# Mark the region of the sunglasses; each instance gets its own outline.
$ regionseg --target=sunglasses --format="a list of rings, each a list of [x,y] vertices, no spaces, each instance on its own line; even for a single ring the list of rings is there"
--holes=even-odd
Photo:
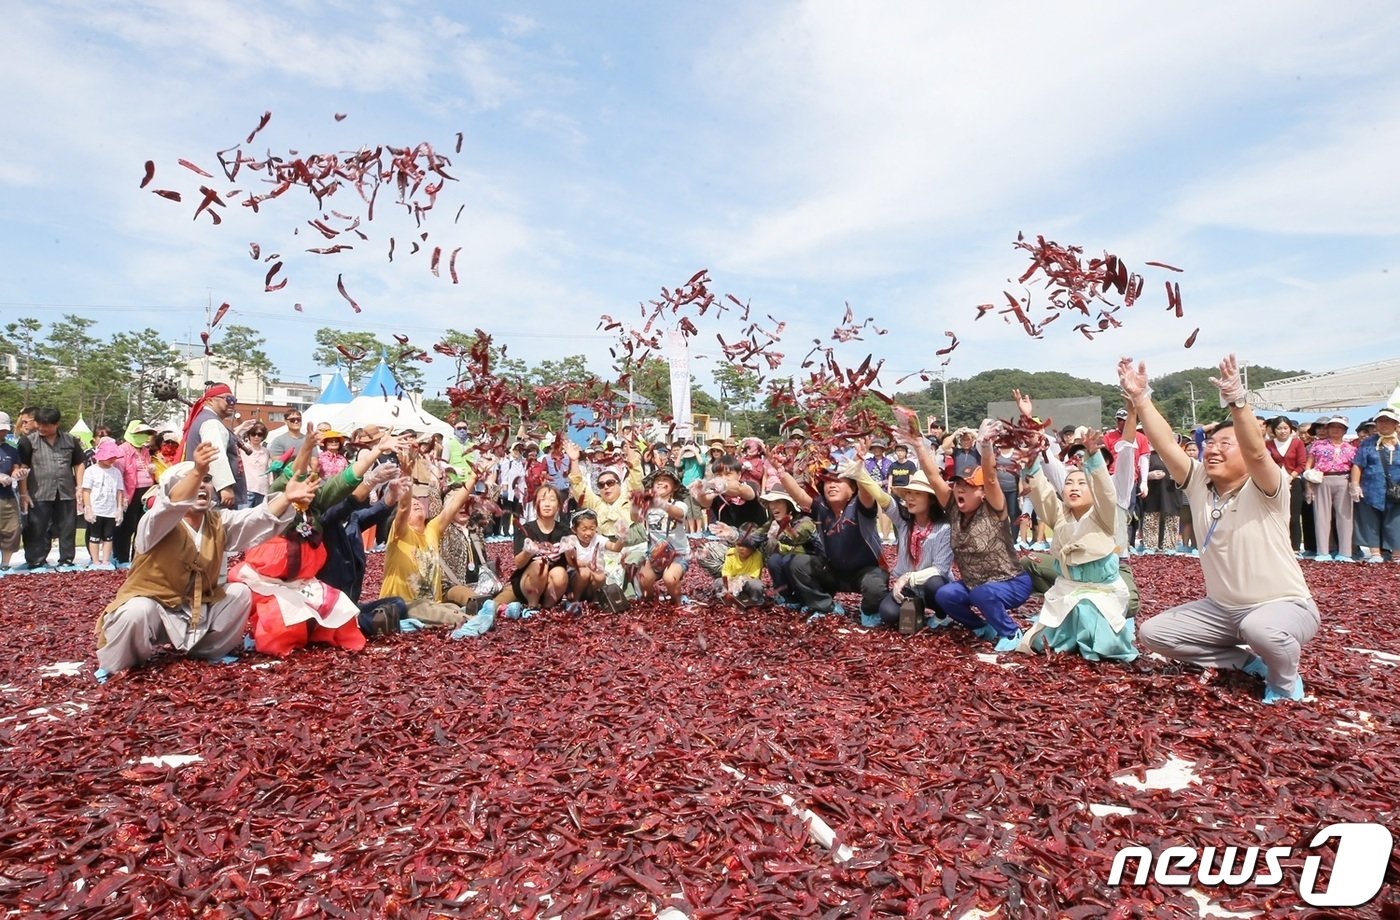
[[[224,396],[225,401],[230,404],[236,404],[237,398],[231,395]]]
[[[620,481],[616,479],[608,479],[606,480],[599,480],[598,485],[601,488],[608,488],[608,487],[620,485]]]
[[[301,421],[301,417],[297,416],[289,416],[284,420],[290,423],[297,423]]]

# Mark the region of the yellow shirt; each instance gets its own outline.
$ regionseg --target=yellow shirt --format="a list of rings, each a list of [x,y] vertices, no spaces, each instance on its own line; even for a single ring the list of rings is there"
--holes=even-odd
[[[435,561],[444,523],[438,517],[429,522],[421,534],[406,526],[391,537],[385,551],[384,573],[379,598],[400,597],[410,602],[422,596],[437,601],[441,601],[441,567]]]
[[[724,578],[742,577],[752,579],[760,579],[762,574],[764,562],[762,553],[756,550],[752,551],[746,559],[741,559],[735,548],[731,547],[726,554],[721,573]]]

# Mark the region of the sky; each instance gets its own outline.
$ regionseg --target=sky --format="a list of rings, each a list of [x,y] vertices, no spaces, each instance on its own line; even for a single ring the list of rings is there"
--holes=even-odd
[[[872,351],[893,376],[937,366],[946,329],[960,336],[946,372],[956,378],[999,367],[1062,371],[1108,382],[1119,354],[1144,359],[1153,375],[1214,362],[1231,350],[1250,363],[1320,371],[1400,356],[1400,5],[1233,2],[944,5],[923,3],[489,4],[228,0],[79,3],[55,0],[11,8],[0,42],[0,247],[0,325],[25,315],[51,322],[70,312],[94,318],[99,335],[153,326],[174,341],[194,341],[210,303],[232,305],[227,322],[256,327],[284,380],[315,376],[312,336],[319,326],[405,335],[427,347],[446,329],[484,329],[527,363],[583,353],[596,373],[608,371],[610,337],[597,329],[599,315],[639,316],[638,304],[708,268],[712,284],[787,322],[788,374],[815,339],[829,339],[847,304],[891,333],[841,347],[852,365]],[[273,114],[249,152],[324,152],[429,142],[452,158],[454,176],[422,228],[448,250],[460,246],[459,285],[430,273],[425,257],[386,259],[388,238],[408,239],[412,220],[381,206],[357,250],[326,257],[300,251],[326,242],[291,230],[320,215],[313,198],[286,196],[257,213],[231,207],[222,226],[192,219],[200,178],[176,164],[182,156],[217,174],[214,152],[243,140],[265,110]],[[1167,313],[1162,272],[1144,268],[1148,289],[1117,329],[1089,343],[1062,320],[1037,341],[993,315],[974,322],[977,304],[999,300],[1028,262],[1011,247],[1018,231],[1121,256],[1136,269],[1150,259],[1178,266],[1185,318]],[[733,336],[735,318],[703,322],[692,359],[701,383],[718,355],[714,333]],[[249,257],[252,242],[285,254],[286,289],[264,292],[265,265]],[[427,367],[429,394],[450,382],[443,359]],[[365,310],[355,315],[335,289],[338,273]],[[184,191],[181,205],[150,194],[158,186]],[[147,158],[158,170],[150,189],[138,189]]]

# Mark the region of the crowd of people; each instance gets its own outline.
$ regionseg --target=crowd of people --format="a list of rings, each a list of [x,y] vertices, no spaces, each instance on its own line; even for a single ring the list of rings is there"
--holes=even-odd
[[[92,566],[131,569],[99,623],[98,662],[105,675],[145,662],[165,643],[196,657],[223,658],[245,640],[265,654],[284,655],[314,642],[355,651],[376,635],[440,625],[460,639],[548,608],[622,611],[636,598],[687,604],[682,585],[691,567],[703,569],[710,603],[789,608],[808,618],[848,614],[837,595],[856,595],[861,626],[900,631],[965,629],[1000,652],[1069,652],[1092,660],[1133,661],[1140,647],[1205,666],[1238,668],[1265,678],[1265,700],[1301,698],[1298,658],[1319,619],[1297,561],[1303,555],[1349,560],[1355,536],[1363,559],[1390,560],[1400,531],[1395,410],[1387,407],[1353,439],[1340,418],[1299,426],[1287,418],[1259,419],[1248,408],[1231,358],[1216,381],[1230,407],[1230,421],[1182,436],[1153,407],[1144,369],[1125,360],[1118,368],[1124,398],[1115,429],[1068,428],[1017,442],[1004,422],[948,432],[899,409],[893,445],[879,438],[813,445],[799,428],[776,440],[649,441],[632,427],[579,445],[565,432],[521,433],[513,444],[490,444],[457,421],[451,435],[367,426],[348,432],[303,427],[295,411],[275,438],[258,421],[232,426],[234,398],[224,384],[209,386],[177,434],[133,421],[118,438],[99,430],[89,447],[62,430],[53,408],[25,409],[15,438],[0,413],[0,545],[6,566],[22,542],[27,567],[41,569],[57,539],[59,565],[74,566],[77,517],[83,517]],[[1140,599],[1130,563],[1135,552],[1189,552],[1200,557],[1208,596],[1135,625]],[[385,552],[382,587],[364,592],[367,552]],[[1022,432],[1040,428],[1030,396],[1015,392]],[[486,548],[495,540],[512,540],[513,558],[504,566]],[[1033,593],[1044,597],[1033,619],[1017,615]]]

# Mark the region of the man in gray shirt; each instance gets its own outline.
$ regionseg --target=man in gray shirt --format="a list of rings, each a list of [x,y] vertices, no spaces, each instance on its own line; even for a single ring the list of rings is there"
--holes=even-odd
[[[84,450],[71,434],[59,431],[60,410],[44,406],[35,412],[36,430],[19,443],[21,458],[30,470],[27,486],[29,505],[24,531],[24,546],[26,561],[31,570],[44,567],[54,537],[59,541],[59,566],[73,566],[75,559],[76,510],[77,487],[84,472]]]
[[[290,450],[295,454],[300,448],[305,439],[304,430],[302,426],[302,414],[300,410],[290,409],[285,413],[284,420],[288,429],[272,439],[267,446],[272,461],[278,460]]]

